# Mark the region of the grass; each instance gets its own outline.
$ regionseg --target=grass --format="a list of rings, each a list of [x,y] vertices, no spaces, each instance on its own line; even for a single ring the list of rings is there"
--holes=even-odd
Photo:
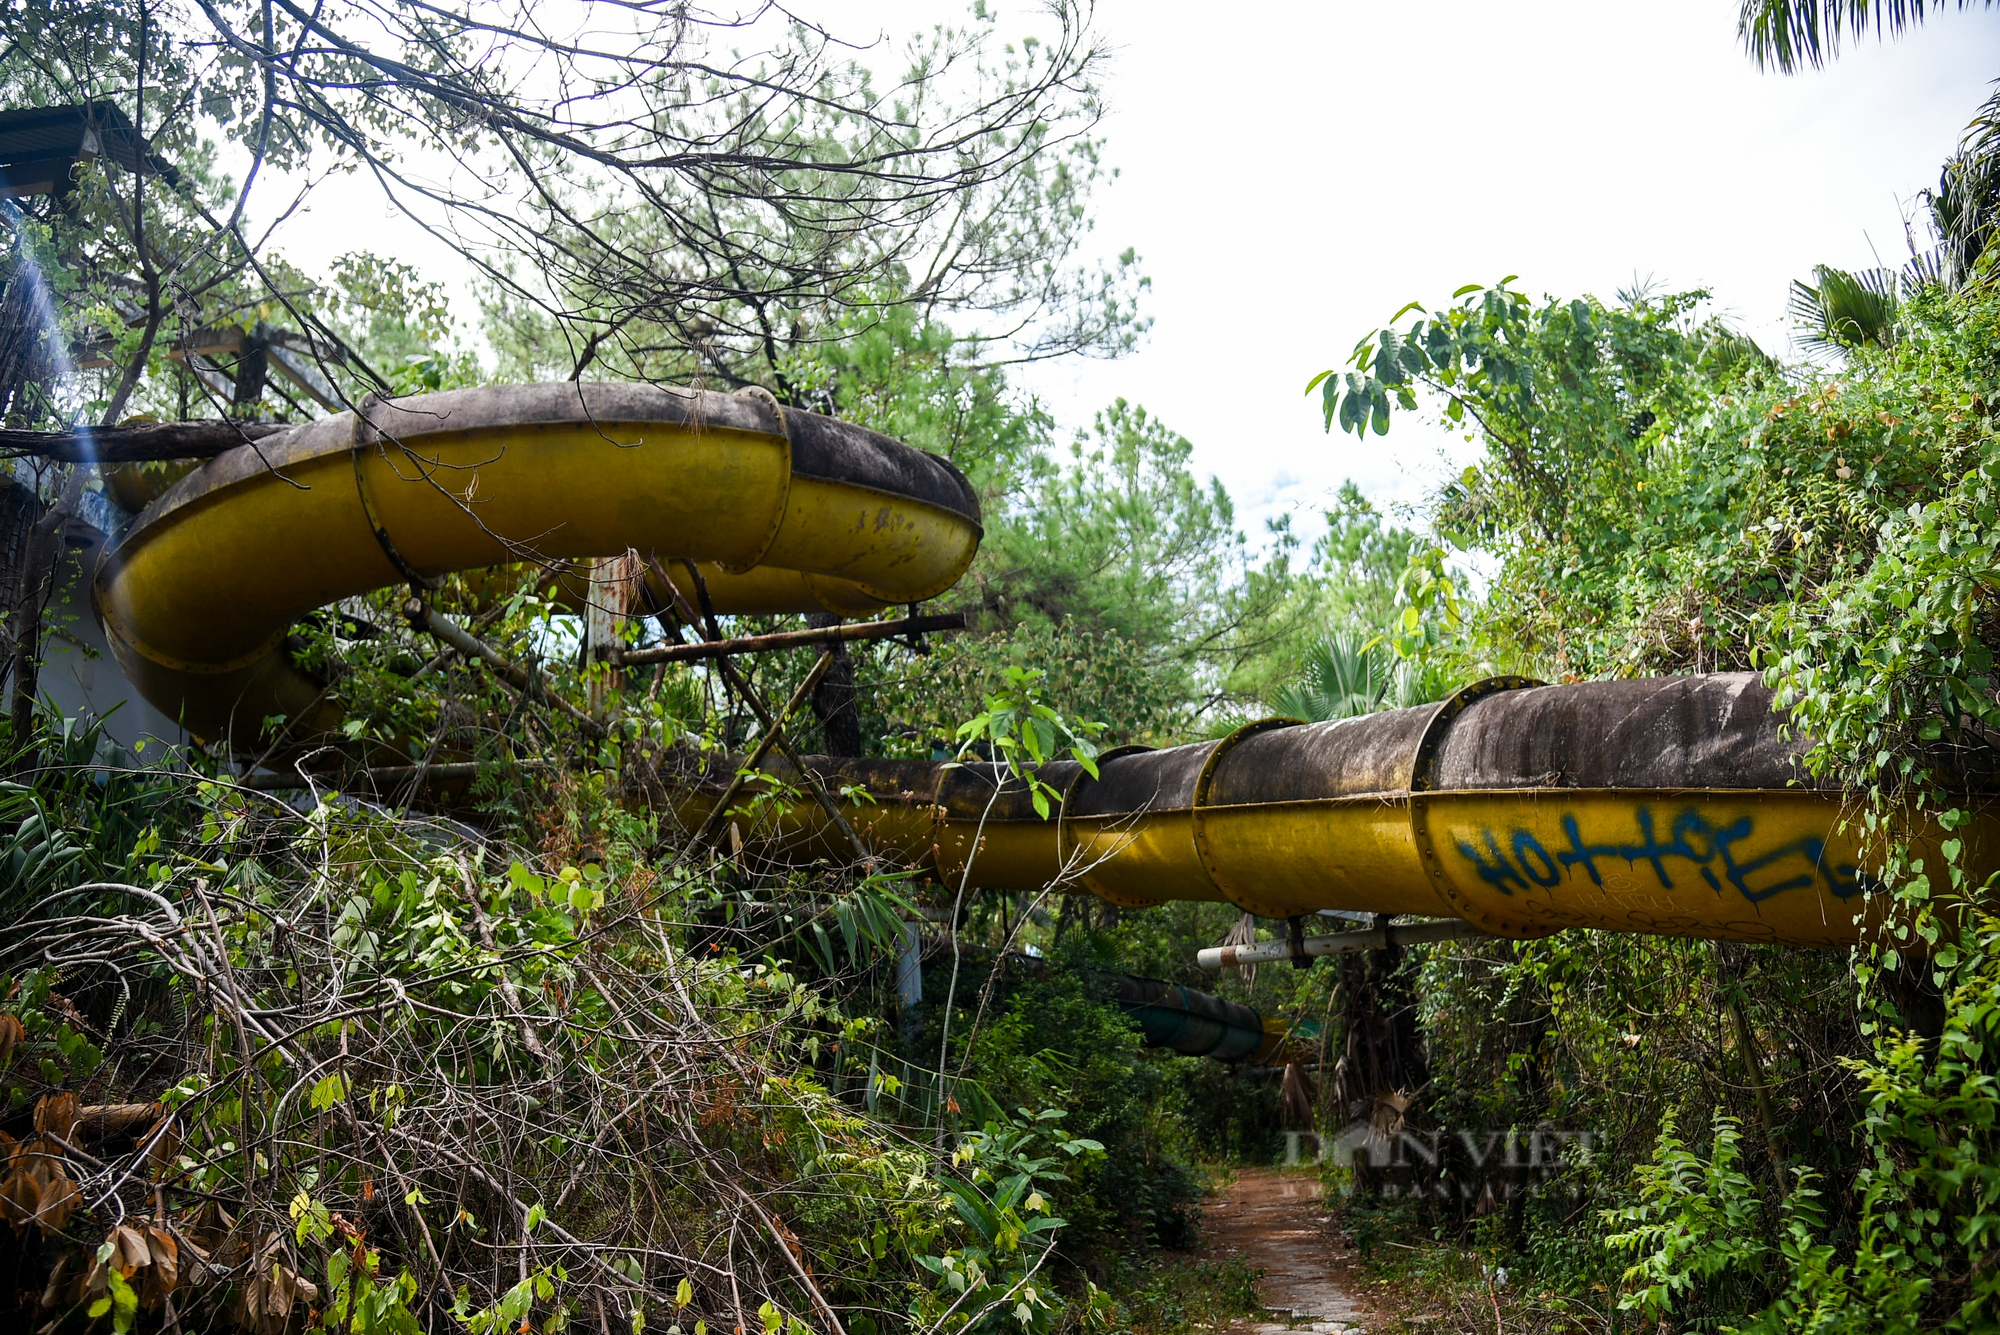
[[[1259,1273],[1239,1256],[1213,1261],[1164,1253],[1144,1263],[1119,1268],[1110,1285],[1120,1304],[1120,1323],[1114,1328],[1137,1335],[1219,1335],[1237,1318],[1259,1311],[1255,1285]]]
[[[1616,1310],[1612,1296],[1599,1284],[1585,1293],[1561,1292],[1538,1281],[1510,1248],[1439,1238],[1423,1228],[1409,1206],[1393,1202],[1371,1203],[1358,1198],[1336,1198],[1331,1204],[1338,1223],[1353,1242],[1358,1259],[1346,1278],[1355,1297],[1386,1316],[1371,1328],[1392,1335],[1602,1335],[1637,1325]]]

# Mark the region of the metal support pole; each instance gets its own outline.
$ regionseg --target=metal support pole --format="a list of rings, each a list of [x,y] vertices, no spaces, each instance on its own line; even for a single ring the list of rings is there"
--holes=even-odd
[[[696,845],[706,844],[720,828],[731,805],[752,774],[762,765],[773,746],[781,740],[784,726],[790,717],[810,695],[834,662],[834,652],[830,649],[823,652],[812,670],[775,717],[775,726],[767,728],[754,750],[744,761],[694,837]]]
[[[1249,945],[1210,947],[1199,952],[1197,962],[1204,970],[1290,959],[1304,967],[1304,959],[1359,950],[1486,936],[1485,932],[1465,920],[1445,919],[1402,925],[1387,924],[1368,930],[1313,937],[1298,937]]]
[[[748,653],[895,638],[899,636],[966,629],[967,615],[955,613],[851,624],[753,636],[743,636],[701,643],[669,645],[622,651],[616,657],[625,667],[674,662],[702,661],[736,653]]]
[[[751,708],[775,744],[793,764],[803,784],[833,822],[846,836],[864,865],[873,866],[874,855],[785,736],[760,696],[739,672],[725,652],[711,659],[725,678]],[[697,612],[655,559],[649,557],[647,561],[676,604],[678,612],[688,624],[707,629],[711,645],[723,639],[712,615],[705,618]],[[691,560],[684,562],[706,612],[709,606],[705,583]]]

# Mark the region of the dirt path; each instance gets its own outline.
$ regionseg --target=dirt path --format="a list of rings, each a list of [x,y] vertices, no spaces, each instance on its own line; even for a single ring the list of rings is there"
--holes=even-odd
[[[1327,1215],[1319,1203],[1317,1175],[1247,1167],[1204,1209],[1205,1250],[1217,1254],[1241,1253],[1251,1265],[1265,1270],[1258,1294],[1272,1321],[1242,1321],[1231,1328],[1231,1335],[1276,1335],[1280,1332],[1306,1330],[1331,1335],[1365,1330],[1370,1313],[1338,1283],[1335,1272],[1337,1254]]]

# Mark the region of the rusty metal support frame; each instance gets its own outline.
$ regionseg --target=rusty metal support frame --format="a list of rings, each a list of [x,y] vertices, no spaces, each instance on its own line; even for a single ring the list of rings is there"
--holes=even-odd
[[[1244,945],[1211,947],[1197,952],[1197,967],[1210,970],[1289,960],[1296,965],[1321,956],[1443,941],[1484,938],[1490,935],[1474,924],[1461,919],[1442,919],[1403,924],[1392,924],[1385,915],[1378,915],[1381,920],[1371,929],[1320,936],[1302,936],[1298,918],[1289,919],[1287,938]]]
[[[962,613],[904,617],[896,620],[850,623],[845,625],[623,651],[613,654],[612,661],[621,666],[642,666],[674,662],[702,661],[736,653],[755,653],[885,639],[967,629],[968,617]]]
[[[829,648],[822,652],[814,667],[775,717],[775,726],[767,728],[757,745],[745,760],[694,836],[696,846],[707,844],[720,830],[735,799],[783,735],[783,729],[790,718],[811,694],[833,664],[835,657],[833,650]]]
[[[781,719],[773,715],[761,696],[735,667],[726,649],[709,659],[757,716],[767,738],[786,756],[798,773],[802,785],[848,839],[863,866],[872,868],[878,860],[783,732]],[[682,560],[695,589],[702,608],[698,613],[655,557],[647,556],[646,561],[675,604],[677,613],[686,623],[706,631],[710,646],[726,643],[717,625],[705,581],[692,560]]]

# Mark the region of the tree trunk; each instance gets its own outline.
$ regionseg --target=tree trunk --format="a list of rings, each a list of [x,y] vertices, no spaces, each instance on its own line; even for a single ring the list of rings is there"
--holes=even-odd
[[[9,463],[0,463],[9,473],[0,484],[0,562],[0,616],[4,616],[4,667],[11,690],[12,743],[17,750],[27,741],[36,696],[41,635],[41,610],[56,555],[60,555],[64,515],[54,511],[74,508],[82,480],[82,467],[74,465],[53,510],[46,510],[35,488],[17,481]],[[62,331],[53,326],[50,304],[43,276],[17,235],[0,295],[0,427],[30,429],[51,424],[55,407],[51,393],[56,367],[54,352]]]
[[[64,547],[64,528],[78,505],[89,470],[84,464],[69,465],[60,494],[43,510],[31,491],[28,496],[29,505],[40,512],[30,526],[17,572],[18,600],[8,611],[13,640],[11,725],[13,742],[17,753],[30,736],[38,693],[44,607],[54,591]]]
[[[1341,1121],[1338,1144],[1364,1144],[1368,1152],[1352,1157],[1356,1187],[1365,1192],[1394,1191],[1412,1186],[1399,1140],[1430,1077],[1419,1024],[1417,998],[1405,965],[1405,948],[1393,945],[1387,949],[1353,953],[1342,959],[1339,992],[1342,999],[1341,1052],[1330,1081],[1336,1114]]]
[[[32,492],[9,477],[0,478],[0,674],[11,674],[16,644],[21,630],[30,547],[39,506]]]
[[[4,282],[0,284],[0,427],[32,428],[49,424],[53,403],[50,390],[55,376],[54,341],[61,331],[49,328],[49,304],[41,273],[16,239]]]

